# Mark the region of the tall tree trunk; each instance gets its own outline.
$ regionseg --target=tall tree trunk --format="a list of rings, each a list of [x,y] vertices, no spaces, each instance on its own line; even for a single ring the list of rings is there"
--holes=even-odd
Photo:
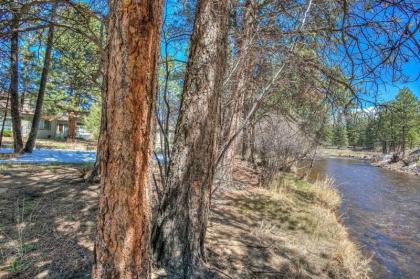
[[[402,141],[401,146],[402,158],[405,158],[406,144],[406,127],[407,126],[403,125],[402,130]]]
[[[242,148],[241,155],[242,159],[253,163],[255,159],[254,158],[255,148],[254,144],[255,140],[255,116],[253,115],[249,121],[248,125],[243,128],[242,135],[242,144],[241,142]],[[242,116],[243,121],[245,121],[255,101],[255,92],[251,90],[252,91],[248,91],[245,97],[244,106],[244,110]]]
[[[197,4],[196,17],[190,45],[190,50],[185,79],[178,121],[176,128],[167,183],[156,223],[152,232],[154,255],[159,265],[166,268],[169,278],[203,278],[205,270],[202,263],[205,258],[204,241],[206,232],[212,182],[215,169],[217,129],[217,123],[219,116],[219,103],[225,69],[227,26],[228,11],[227,6],[227,0],[200,0]]]
[[[44,63],[42,71],[36,105],[30,133],[23,152],[28,153],[32,153],[34,148],[41,118],[44,99],[46,85],[49,71],[51,54],[53,46],[54,32],[54,26],[55,25],[51,24],[48,30],[46,45],[46,49],[44,59]],[[54,3],[51,13],[51,21],[53,22],[55,17],[56,9],[56,3]],[[23,99],[21,102],[23,106]]]
[[[75,112],[74,111],[70,111],[68,114],[68,127],[67,142],[74,143],[76,138],[77,120],[77,116]]]
[[[230,97],[230,101],[231,105],[227,114],[227,119],[222,120],[223,126],[223,134],[222,138],[223,144],[221,144],[222,150],[220,150],[222,158],[221,163],[217,166],[216,177],[221,180],[222,184],[230,185],[233,180],[233,171],[235,155],[239,144],[240,138],[235,135],[240,126],[240,122],[244,111],[244,103],[245,97],[250,88],[250,81],[252,78],[252,69],[255,59],[253,46],[255,33],[255,19],[256,5],[255,0],[247,0],[245,4],[242,22],[242,28],[238,30],[237,41],[239,52],[237,71],[234,80],[235,84]],[[225,143],[232,141],[227,147]]]
[[[249,156],[248,161],[254,164],[255,162],[255,121],[253,121],[248,125],[250,125],[249,128],[250,133],[248,138],[249,150]]]
[[[2,145],[2,140],[3,138],[5,125],[7,117],[8,111],[9,106],[10,92],[9,92],[6,99],[5,109],[3,117],[1,129],[0,134],[0,149]]]
[[[97,237],[95,243],[92,278],[148,278],[150,271],[150,211],[148,187],[148,176],[152,146],[157,76],[162,8],[162,0],[128,1],[110,0],[108,60],[106,74],[106,97],[103,101],[104,108],[103,153],[101,160],[101,189],[97,222]]]
[[[99,137],[97,143],[96,156],[96,160],[94,165],[92,169],[85,178],[85,182],[90,183],[98,183],[100,180],[101,172],[100,163],[101,159],[104,155],[103,154],[103,147],[104,141],[103,137],[105,125],[105,114],[104,105],[102,105],[101,113],[101,117]],[[104,48],[103,43],[106,31],[105,30],[105,25],[102,21],[100,32],[100,42],[99,51],[100,61],[99,70],[101,74],[102,78],[101,91],[101,99],[103,102],[106,98],[106,94],[107,90],[106,89],[105,74],[107,62],[106,50],[105,52]]]
[[[21,120],[19,108],[19,96],[18,92],[19,80],[19,60],[18,56],[19,52],[19,35],[18,31],[19,25],[19,19],[15,14],[12,23],[11,43],[10,62],[11,79],[10,82],[10,101],[12,121],[13,130],[14,148],[14,152],[20,152],[23,147],[22,133],[21,128]]]

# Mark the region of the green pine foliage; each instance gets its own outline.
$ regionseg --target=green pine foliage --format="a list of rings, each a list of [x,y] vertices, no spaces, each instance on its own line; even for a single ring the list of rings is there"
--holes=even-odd
[[[338,116],[338,121],[334,125],[333,131],[332,144],[340,147],[351,146],[369,148],[367,149],[381,148],[383,152],[404,152],[408,149],[412,149],[420,147],[420,102],[414,94],[407,88],[403,88],[399,92],[395,99],[380,106],[370,113],[366,113],[365,111],[355,110],[351,113],[347,114],[345,120]]]
[[[91,105],[89,113],[84,119],[84,124],[86,129],[92,134],[95,139],[98,139],[99,137],[101,121],[101,105],[99,102],[95,102]]]
[[[334,145],[335,145],[340,148],[343,148],[348,147],[349,144],[348,139],[346,126],[342,124],[338,124],[335,128],[334,135]]]

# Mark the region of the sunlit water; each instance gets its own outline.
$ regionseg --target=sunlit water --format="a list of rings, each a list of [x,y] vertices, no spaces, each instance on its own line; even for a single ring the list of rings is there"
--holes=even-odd
[[[361,246],[366,257],[372,256],[371,264],[374,278],[420,278],[420,176],[403,174],[371,166],[366,162],[347,159],[322,159],[316,162],[311,178],[329,176],[334,179],[343,200],[341,211],[343,221],[349,229],[352,238]]]

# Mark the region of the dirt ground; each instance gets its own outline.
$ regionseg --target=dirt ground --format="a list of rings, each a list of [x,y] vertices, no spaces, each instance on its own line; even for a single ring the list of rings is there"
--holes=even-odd
[[[12,166],[0,168],[0,278],[89,278],[92,260],[95,220],[95,214],[97,209],[98,185],[86,185],[81,179],[82,171],[77,166]],[[348,278],[337,254],[337,244],[343,238],[332,238],[317,229],[319,220],[325,217],[313,218],[315,213],[311,207],[304,206],[310,201],[304,192],[296,201],[280,200],[274,197],[272,193],[255,187],[258,183],[257,174],[248,168],[243,168],[236,172],[236,183],[244,184],[243,190],[217,192],[212,200],[212,210],[207,237],[208,265],[223,278]]]
[[[0,278],[89,278],[92,259],[95,214],[97,206],[98,185],[90,186],[85,185],[80,178],[81,173],[77,167],[65,166],[17,166],[0,171]]]

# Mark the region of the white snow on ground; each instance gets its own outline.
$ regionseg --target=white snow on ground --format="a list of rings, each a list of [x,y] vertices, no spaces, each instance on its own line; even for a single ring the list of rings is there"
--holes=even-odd
[[[61,149],[35,149],[32,154],[25,154],[19,155],[15,158],[5,159],[4,160],[0,159],[0,164],[37,164],[60,163],[91,163],[95,162],[96,158],[96,151],[69,150]],[[13,150],[8,148],[0,148],[0,153],[13,153]]]

